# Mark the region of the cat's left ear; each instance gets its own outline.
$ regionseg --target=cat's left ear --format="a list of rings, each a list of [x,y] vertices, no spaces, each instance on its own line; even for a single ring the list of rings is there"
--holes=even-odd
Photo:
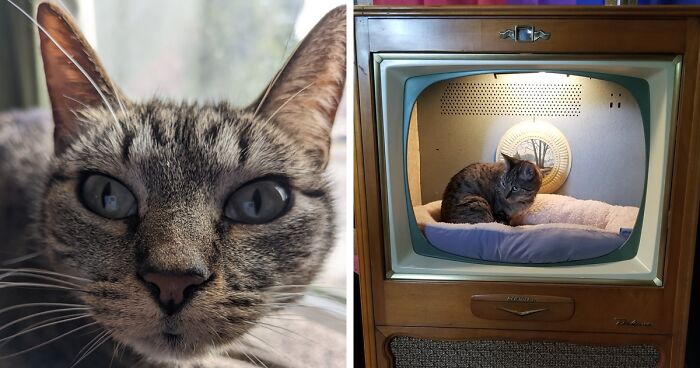
[[[344,5],[329,12],[309,33],[271,83],[266,92],[252,108],[264,118],[286,130],[299,139],[305,151],[319,169],[325,168],[329,157],[331,128],[343,93],[346,73],[346,10]]]

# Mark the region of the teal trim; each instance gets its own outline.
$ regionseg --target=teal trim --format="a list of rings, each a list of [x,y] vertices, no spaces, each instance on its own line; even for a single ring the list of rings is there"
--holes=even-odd
[[[600,73],[562,70],[500,69],[498,70],[487,70],[441,73],[412,77],[406,80],[404,87],[403,131],[402,143],[403,151],[404,186],[410,235],[413,248],[416,253],[425,256],[457,261],[481,264],[529,266],[565,266],[607,263],[626,260],[634,258],[638,252],[644,210],[646,198],[647,180],[645,175],[644,194],[635,226],[627,241],[618,249],[606,255],[592,259],[566,262],[541,264],[514,264],[486,261],[453,255],[438,249],[431,245],[417,226],[410,199],[407,174],[407,144],[411,110],[419,95],[428,87],[433,84],[444,80],[474,75],[490,74],[546,72],[581,76],[604,80],[618,84],[627,89],[633,96],[640,107],[643,125],[646,150],[646,159],[645,168],[648,173],[650,140],[650,98],[648,81],[638,78]]]

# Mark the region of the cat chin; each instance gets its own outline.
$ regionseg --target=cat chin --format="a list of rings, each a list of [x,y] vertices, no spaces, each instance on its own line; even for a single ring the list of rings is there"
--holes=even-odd
[[[151,363],[160,364],[164,364],[168,366],[179,367],[184,367],[192,364],[201,362],[202,360],[218,356],[215,352],[215,348],[210,346],[201,348],[197,350],[186,350],[175,348],[163,348],[153,344],[154,337],[123,342],[128,346],[136,353]]]

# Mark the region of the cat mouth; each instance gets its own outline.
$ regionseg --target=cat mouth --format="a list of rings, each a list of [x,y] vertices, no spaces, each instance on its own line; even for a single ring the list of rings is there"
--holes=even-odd
[[[164,331],[161,335],[162,339],[170,346],[174,348],[182,341],[183,337],[181,334],[178,334]]]
[[[153,336],[153,338],[160,342],[159,345],[164,346],[166,350],[177,351],[181,351],[184,344],[188,338],[187,334],[182,329],[175,326],[167,322],[163,327],[161,331]]]
[[[170,346],[175,346],[182,340],[183,336],[180,330],[169,326],[165,326],[161,332],[160,337]]]

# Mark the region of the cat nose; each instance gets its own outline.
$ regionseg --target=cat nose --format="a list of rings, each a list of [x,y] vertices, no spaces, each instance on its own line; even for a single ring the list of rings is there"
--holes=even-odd
[[[173,315],[181,308],[184,303],[193,293],[197,289],[208,279],[202,275],[196,272],[181,273],[159,272],[144,272],[139,274],[144,282],[150,286],[161,308],[169,315]]]

